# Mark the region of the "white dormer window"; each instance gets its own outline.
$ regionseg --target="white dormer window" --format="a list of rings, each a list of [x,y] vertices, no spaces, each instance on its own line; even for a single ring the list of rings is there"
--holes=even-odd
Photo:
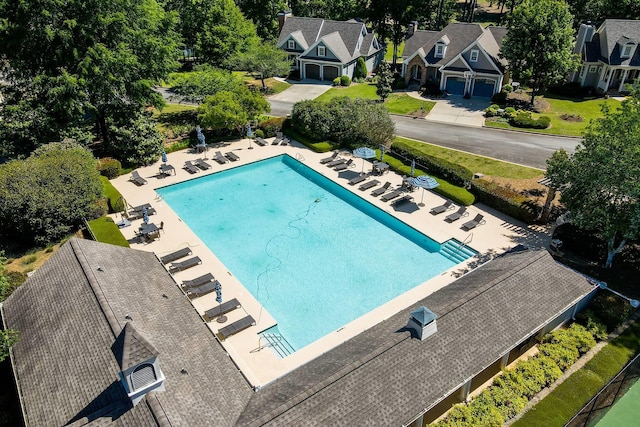
[[[438,57],[443,57],[444,55],[445,46],[442,44],[437,44],[436,47],[435,56]]]
[[[470,62],[476,62],[478,61],[479,51],[477,50],[471,50],[470,57]]]
[[[293,40],[288,40],[287,44],[287,48],[290,49],[294,49],[295,47],[295,41]]]
[[[324,57],[326,54],[326,50],[324,46],[318,46],[318,50],[317,50],[319,58],[320,57]]]
[[[622,58],[626,58],[630,57],[634,46],[633,44],[627,44],[623,47],[621,56]]]

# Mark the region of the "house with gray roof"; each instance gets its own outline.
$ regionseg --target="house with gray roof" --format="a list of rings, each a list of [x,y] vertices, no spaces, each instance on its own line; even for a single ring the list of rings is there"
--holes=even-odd
[[[26,426],[75,425],[170,426],[285,426],[422,425],[468,397],[469,393],[533,345],[540,336],[575,316],[597,289],[586,277],[556,262],[546,251],[510,252],[494,259],[331,350],[261,388],[254,389],[154,254],[80,239],[71,239],[3,303],[2,314],[6,326],[20,331],[20,340],[11,348],[11,358]]]
[[[570,77],[571,81],[580,83],[581,87],[591,87],[600,92],[616,91],[618,92],[629,91],[624,85],[631,84],[640,77],[640,50],[637,46],[640,42],[640,20],[607,19],[597,29],[592,23],[584,23],[579,26],[574,53],[579,54],[582,60],[582,67]]]
[[[293,64],[293,68],[299,70],[301,79],[327,80],[331,81],[337,77],[346,75],[352,78],[356,63],[361,56],[364,60],[369,73],[375,69],[384,56],[384,45],[378,41],[375,35],[369,31],[364,23],[355,20],[343,21],[335,21],[318,18],[295,17],[289,12],[280,12],[278,16],[280,24],[280,32],[277,46],[288,52]]]
[[[507,32],[507,28],[491,26],[484,28],[479,24],[471,23],[451,23],[440,31],[418,30],[416,21],[410,27],[403,53],[402,74],[407,85],[416,84],[422,86],[433,85],[452,94],[489,97],[500,91],[503,85],[509,78],[505,76],[507,61],[499,56],[503,40]]]

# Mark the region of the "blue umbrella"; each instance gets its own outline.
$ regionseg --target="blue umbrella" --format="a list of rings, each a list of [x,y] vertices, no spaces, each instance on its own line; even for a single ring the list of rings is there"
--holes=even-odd
[[[412,185],[423,188],[423,192],[419,206],[424,206],[423,200],[424,194],[424,189],[431,189],[435,188],[440,185],[435,179],[427,175],[422,175],[417,177],[412,180]]]
[[[143,220],[145,224],[148,224],[149,220],[148,211],[147,213],[147,208],[144,206],[143,205],[142,212],[143,216]]]
[[[196,127],[197,139],[198,139],[200,143],[199,145],[203,146],[206,145],[205,138],[201,130],[200,126],[198,126]]]
[[[248,138],[252,138],[253,137],[252,128],[251,130],[251,125],[249,124],[247,124],[247,129],[246,134]]]
[[[359,147],[354,150],[353,153],[356,157],[363,158],[363,163],[362,172],[364,169],[364,159],[368,159],[376,157],[375,149],[374,151],[373,149],[366,147]]]
[[[413,177],[415,173],[415,159],[412,159],[411,166],[411,170],[410,175]]]
[[[164,149],[164,147],[161,154],[162,160],[162,161],[165,165],[167,163],[168,159],[167,160],[167,155]]]
[[[215,286],[216,297],[216,301],[219,303],[222,303],[222,292],[221,285],[218,281]]]

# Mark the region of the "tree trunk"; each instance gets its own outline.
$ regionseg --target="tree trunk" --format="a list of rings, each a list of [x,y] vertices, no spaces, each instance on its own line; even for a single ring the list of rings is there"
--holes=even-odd
[[[264,75],[265,74],[261,73],[261,80],[263,92],[266,92],[266,86],[265,82]]]
[[[108,131],[106,121],[106,114],[102,111],[98,110],[97,115],[97,123],[99,136],[102,138],[102,142],[106,148],[108,146],[109,140],[108,135]]]
[[[546,224],[548,221],[551,210],[551,205],[555,197],[556,193],[556,192],[553,188],[549,187],[547,196],[539,219],[542,223]]]
[[[536,91],[536,87],[534,85],[532,88],[531,103],[531,107],[533,108],[535,100]]]
[[[436,26],[437,28],[435,29],[440,30],[441,28],[441,23],[443,8],[443,4],[444,0],[440,0],[439,3],[437,17]]]
[[[397,58],[398,44],[394,38],[393,47],[393,58],[392,60],[393,70],[395,70]]]
[[[611,267],[614,256],[623,248],[626,243],[626,239],[623,239],[620,243],[616,249],[615,244],[615,236],[608,240],[607,245],[607,259],[605,264],[605,268],[609,268]]]

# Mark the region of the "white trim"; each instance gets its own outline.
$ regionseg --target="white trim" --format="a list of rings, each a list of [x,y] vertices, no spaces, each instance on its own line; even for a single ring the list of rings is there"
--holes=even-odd
[[[291,38],[290,37],[287,41],[287,48],[290,49],[295,49],[295,40],[294,40]]]
[[[495,71],[499,72],[502,76],[504,74],[499,68],[488,53],[476,41],[468,46],[468,47],[462,50],[458,56],[461,56],[468,51],[473,49],[477,49],[491,65]],[[445,67],[452,63],[455,59],[454,57],[453,60],[446,64],[445,63]]]
[[[479,50],[477,49],[472,49],[470,53],[469,63],[470,62],[478,62],[479,56]]]
[[[317,48],[317,56],[320,57],[326,57],[326,46],[324,45],[318,45]]]

